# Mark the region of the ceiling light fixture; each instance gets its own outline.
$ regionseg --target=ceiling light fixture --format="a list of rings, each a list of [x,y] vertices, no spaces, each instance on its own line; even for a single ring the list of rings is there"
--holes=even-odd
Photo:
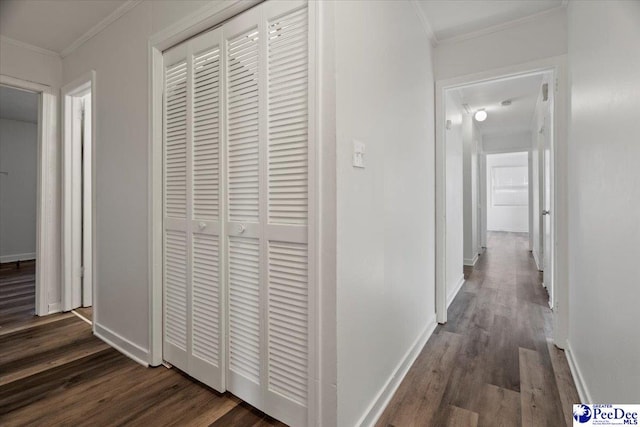
[[[485,121],[487,117],[487,112],[483,109],[476,111],[475,115],[474,116],[476,121],[481,122]]]

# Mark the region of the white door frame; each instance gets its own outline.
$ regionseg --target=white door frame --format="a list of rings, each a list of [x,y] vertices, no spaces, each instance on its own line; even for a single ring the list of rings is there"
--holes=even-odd
[[[64,86],[61,91],[61,114],[63,150],[62,163],[62,284],[62,309],[67,312],[79,305],[73,302],[73,289],[79,285],[81,258],[83,256],[85,298],[78,304],[85,306],[90,302],[95,306],[95,270],[92,265],[95,258],[94,232],[95,216],[95,208],[93,187],[95,166],[96,116],[95,71],[91,70]],[[91,118],[91,139],[84,144],[85,155],[84,164],[84,190],[82,194],[80,182],[75,178],[81,167],[79,153],[73,149],[72,142],[77,133],[74,129],[74,120],[78,116],[73,113],[74,99],[85,95],[91,92],[91,104],[90,108]],[[83,244],[78,248],[77,235],[80,222],[82,222]],[[93,319],[96,324],[97,312],[94,306]]]
[[[5,75],[0,75],[0,84],[32,92],[39,93],[38,112],[37,177],[36,253],[35,294],[35,314],[41,316],[56,312],[60,310],[58,303],[49,301],[49,295],[59,287],[57,255],[60,251],[57,245],[58,233],[57,195],[58,165],[57,161],[58,153],[58,146],[57,142],[58,134],[56,111],[57,101],[57,91],[49,86],[20,79]]]
[[[447,319],[446,288],[445,268],[446,264],[446,208],[445,179],[446,175],[445,126],[445,90],[485,82],[547,72],[552,72],[556,83],[553,110],[554,132],[552,140],[553,160],[553,169],[562,173],[554,173],[552,206],[556,214],[551,217],[553,250],[552,262],[553,268],[553,301],[554,343],[561,348],[565,348],[568,331],[568,278],[567,255],[568,242],[567,235],[567,182],[566,178],[567,164],[567,124],[568,120],[567,105],[566,55],[563,55],[459,77],[436,81],[436,163],[435,167],[436,199],[436,314],[438,323],[445,323]]]
[[[162,364],[163,306],[162,296],[163,292],[163,187],[162,103],[163,95],[163,57],[162,52],[255,6],[264,0],[228,0],[213,3],[204,7],[170,27],[151,36],[148,43],[149,73],[149,141],[148,145],[149,171],[149,228],[148,232],[149,262],[149,365],[156,366]],[[331,215],[321,216],[320,201],[331,197],[335,184],[330,177],[322,186],[324,170],[336,170],[325,160],[334,156],[330,148],[321,147],[322,137],[329,138],[336,136],[324,136],[320,122],[329,127],[333,121],[333,116],[325,117],[322,113],[332,99],[333,88],[329,81],[325,84],[321,79],[330,78],[321,61],[315,61],[315,66],[310,66],[309,77],[310,82],[319,81],[308,95],[312,101],[310,108],[309,138],[315,139],[315,152],[309,152],[309,182],[314,184],[309,190],[309,213],[317,218],[308,225],[309,271],[310,283],[321,283],[322,275],[330,276],[336,267],[329,253],[322,255],[321,245],[331,243],[331,237],[335,231],[335,224]],[[332,321],[329,315],[335,312],[335,281],[326,283],[327,287],[317,286],[310,292],[309,311],[313,320],[310,332],[308,415],[309,425],[316,425],[324,416],[328,418],[327,425],[331,425],[335,415],[335,388],[329,379],[335,375],[335,353],[333,344],[323,348],[321,336],[335,343],[335,315]],[[310,1],[308,5],[310,19],[309,58],[323,55],[318,51],[325,49],[330,51],[331,47],[320,46],[321,35],[319,21],[326,18],[333,5]],[[321,308],[323,300],[328,300],[331,307],[324,314]],[[330,267],[324,273],[319,266],[326,264]],[[329,374],[321,377],[321,370]],[[329,87],[322,90],[323,85]]]

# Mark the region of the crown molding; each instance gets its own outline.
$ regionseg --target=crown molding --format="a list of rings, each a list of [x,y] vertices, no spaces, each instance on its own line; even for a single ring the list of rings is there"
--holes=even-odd
[[[18,47],[30,50],[37,53],[53,57],[60,59],[60,55],[57,52],[43,48],[24,42],[8,37],[0,35],[0,42],[4,44],[9,44]]]
[[[85,33],[64,49],[62,51],[59,55],[63,58],[67,56],[93,37],[102,31],[112,23],[124,15],[144,0],[128,0],[102,20],[91,28]]]
[[[431,25],[426,16],[424,12],[420,6],[418,0],[411,0],[411,3],[414,7],[422,24],[423,29],[432,46],[434,47],[437,45],[438,41],[432,29]]]
[[[451,37],[442,39],[437,39],[437,45],[451,44],[463,41],[490,34],[518,26],[558,12],[559,10],[566,9],[568,1],[563,1],[560,5],[543,11],[539,12],[520,18],[512,20],[481,29]]]

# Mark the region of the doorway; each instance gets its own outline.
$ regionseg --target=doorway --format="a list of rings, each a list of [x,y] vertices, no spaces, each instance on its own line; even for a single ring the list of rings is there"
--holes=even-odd
[[[38,116],[39,93],[23,90],[7,86],[0,86],[0,322],[3,326],[21,318],[32,317],[35,313],[35,290],[37,212]]]
[[[10,267],[15,267],[15,261],[23,261],[23,257],[37,260],[25,280],[33,284],[28,285],[33,290],[35,286],[34,304],[23,314],[29,316],[42,316],[59,311],[59,226],[58,227],[57,180],[59,169],[57,164],[58,148],[57,148],[56,104],[58,103],[54,90],[48,86],[0,74],[0,86],[3,90],[19,91],[23,95],[36,97],[36,147],[35,147],[35,250],[30,249],[27,253],[21,250],[4,259]],[[23,171],[15,170],[13,175],[10,170],[6,170],[3,162],[0,177],[2,187],[9,184],[10,177],[16,178]],[[6,165],[6,169],[14,168],[15,165]],[[25,105],[18,109],[24,113]],[[6,98],[4,95],[1,96],[3,103]],[[2,190],[4,194],[8,194],[6,189]],[[15,188],[22,188],[22,183]],[[13,136],[11,138],[14,142],[16,139]],[[8,240],[2,239],[6,243]]]
[[[465,235],[476,236],[478,243],[473,248],[481,249],[487,243],[487,230],[507,226],[495,224],[496,211],[519,210],[517,232],[523,232],[531,250],[538,248],[544,272],[544,283],[549,293],[549,304],[554,310],[554,342],[560,347],[564,347],[566,332],[566,298],[562,298],[562,305],[557,304],[558,294],[566,295],[566,289],[556,290],[557,274],[567,274],[564,270],[557,272],[556,236],[557,218],[564,219],[562,215],[552,215],[554,202],[559,198],[557,189],[564,190],[554,180],[554,171],[559,160],[554,154],[557,148],[555,143],[565,130],[565,126],[555,126],[554,117],[566,118],[565,113],[558,105],[564,102],[564,96],[557,93],[558,82],[564,77],[563,58],[553,58],[531,64],[436,82],[436,302],[438,322],[445,324],[447,307],[459,289],[450,276],[462,269],[463,260],[451,259],[452,247],[464,245],[457,236],[455,219],[459,214],[451,180],[458,181],[457,161],[452,159],[451,134],[458,116],[462,123],[471,121],[479,135],[475,168],[479,185],[473,187],[473,180],[468,180],[470,187],[478,191],[477,205],[463,211],[478,223],[476,229],[465,228]],[[492,165],[494,157],[488,156],[521,152],[518,165]],[[489,126],[492,117],[502,117],[501,129],[494,128],[495,121]],[[463,187],[460,193],[471,202],[467,189]],[[513,89],[534,88],[520,95]],[[529,234],[530,224],[538,224],[538,228]],[[529,179],[529,164],[534,175]],[[465,251],[464,263],[469,262]]]
[[[73,310],[87,321],[91,321],[95,315],[92,308],[94,304],[93,255],[92,245],[93,239],[92,185],[93,155],[95,119],[94,111],[95,99],[93,92],[95,75],[92,71],[86,75],[65,86],[62,90],[63,100],[63,226],[63,285],[62,300],[64,312]]]

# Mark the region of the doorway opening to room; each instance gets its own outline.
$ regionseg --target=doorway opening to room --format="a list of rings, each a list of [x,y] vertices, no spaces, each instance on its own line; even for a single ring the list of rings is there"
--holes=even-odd
[[[93,240],[92,236],[93,224],[92,182],[94,127],[94,103],[93,90],[94,72],[89,73],[62,88],[63,100],[63,203],[63,283],[62,302],[64,311],[72,311],[89,323],[93,323],[95,315],[93,308],[94,303],[93,278]]]
[[[447,322],[447,309],[470,276],[475,273],[478,286],[497,280],[511,280],[522,294],[525,280],[545,287],[547,291],[536,289],[553,310],[554,340],[562,348],[564,332],[556,332],[555,327],[567,314],[557,305],[555,240],[556,228],[554,203],[557,197],[554,176],[556,142],[561,134],[555,117],[564,114],[557,96],[558,76],[564,73],[561,62],[547,61],[527,67],[437,82],[436,127],[436,296],[438,322]],[[485,277],[494,274],[497,262],[505,266],[504,277]]]
[[[0,89],[0,325],[4,326],[26,317],[32,317],[35,313],[36,282],[35,277],[37,257],[36,252],[38,172],[38,115],[39,93],[2,85]]]
[[[57,98],[52,87],[0,74],[0,114],[5,120],[1,126],[0,183],[0,229],[0,252],[2,269],[0,273],[1,289],[0,323],[5,333],[23,322],[32,320],[34,315],[43,316],[60,310],[58,287],[58,264],[56,258],[59,251],[58,230],[57,181],[57,131],[55,114]]]

